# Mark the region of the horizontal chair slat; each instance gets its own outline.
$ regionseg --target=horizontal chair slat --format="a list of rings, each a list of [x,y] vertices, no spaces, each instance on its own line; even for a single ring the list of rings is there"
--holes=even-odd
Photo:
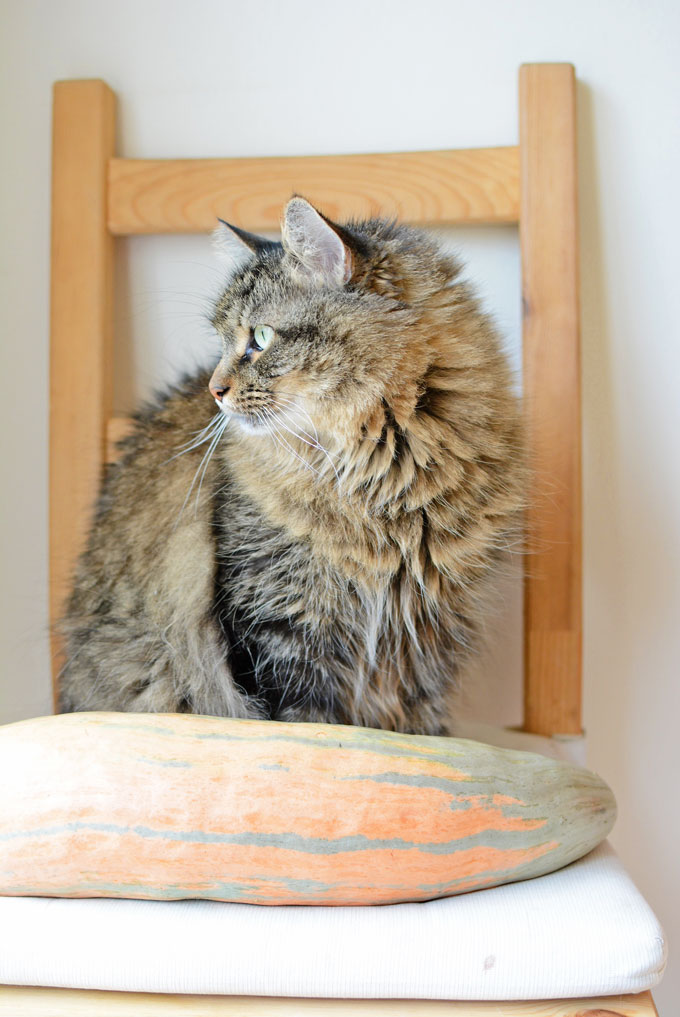
[[[601,1015],[612,1017],[658,1017],[649,991],[632,995],[540,1001],[536,1000],[503,1002],[394,999],[331,999],[162,994],[38,987],[0,986],[0,1017],[104,1017],[238,1017],[398,1017],[530,1017],[583,1017]]]
[[[519,148],[515,146],[483,149],[354,155],[217,159],[157,160],[110,159],[109,163],[108,226],[113,235],[196,233],[211,230],[217,216],[252,230],[278,230],[282,205],[294,192],[304,195],[332,218],[391,215],[418,224],[517,223],[519,218]]]

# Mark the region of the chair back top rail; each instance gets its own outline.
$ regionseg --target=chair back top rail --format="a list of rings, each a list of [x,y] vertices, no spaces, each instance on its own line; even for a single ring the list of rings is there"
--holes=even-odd
[[[519,218],[519,151],[517,146],[468,150],[291,157],[162,160],[110,159],[108,166],[108,227],[114,235],[202,232],[213,229],[217,216],[253,231],[278,230],[282,206],[294,192],[302,194],[335,219],[386,215],[421,224],[516,223]]]

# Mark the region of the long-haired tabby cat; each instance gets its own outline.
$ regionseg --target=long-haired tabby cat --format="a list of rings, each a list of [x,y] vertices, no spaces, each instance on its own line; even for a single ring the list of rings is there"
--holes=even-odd
[[[190,378],[138,416],[136,429],[106,477],[63,626],[68,658],[61,679],[61,710],[163,711],[343,723],[430,734],[448,731],[448,695],[477,635],[489,582],[516,532],[523,499],[523,460],[518,409],[495,331],[460,278],[460,267],[424,233],[380,219],[336,225],[297,196],[284,209],[281,245],[221,224],[216,241],[231,264],[211,321],[222,339],[223,356],[213,374]]]

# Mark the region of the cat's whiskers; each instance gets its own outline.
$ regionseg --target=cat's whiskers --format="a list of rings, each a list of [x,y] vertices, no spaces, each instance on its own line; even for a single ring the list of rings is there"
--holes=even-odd
[[[299,427],[299,423],[292,414],[281,406],[278,406],[279,412],[285,416],[292,426],[299,429],[295,433],[300,440],[310,439],[306,443],[320,450],[328,460],[333,468],[338,482],[340,478],[333,462],[333,457],[329,451],[320,442],[317,430],[310,418],[314,432],[314,436],[304,429]],[[294,405],[294,409],[302,409],[298,406]],[[278,421],[283,424],[280,420]]]
[[[229,422],[229,417],[223,416],[216,427],[214,432],[203,440],[205,441],[210,437],[210,444],[195,472],[188,491],[178,515],[175,527],[178,525],[187,504],[190,498],[196,482],[200,475],[199,485],[196,497],[196,501],[195,512],[197,512],[202,484],[209,462]]]
[[[314,433],[314,437],[318,442],[318,431],[310,415],[299,402],[299,401],[287,393],[277,390],[274,394],[276,400],[287,404],[289,409],[294,410],[304,415],[308,421]]]
[[[327,449],[321,444],[317,428],[312,418],[309,413],[299,401],[288,393],[284,391],[277,390],[274,395],[277,402],[286,402],[288,410],[302,414],[307,420],[313,432],[313,439],[323,451],[330,455]],[[311,437],[310,433],[303,429],[303,433]],[[294,421],[295,425],[299,422]],[[278,408],[283,409],[283,407]]]
[[[255,414],[259,422],[277,446],[283,449],[284,447],[278,436],[278,432],[275,432],[270,422],[265,418],[264,411],[255,411]]]
[[[223,425],[217,429],[217,433],[213,439],[205,456],[204,456],[199,484],[196,496],[195,507],[195,515],[197,514],[202,486],[203,482],[209,462],[229,422],[229,418],[225,416]]]
[[[309,443],[315,447],[319,447],[318,435],[313,435],[300,426],[299,431],[299,437],[305,436]],[[277,411],[288,419],[290,423],[294,426],[298,425],[298,422],[291,412],[280,405],[277,405]]]
[[[184,443],[179,448],[183,447],[195,438],[205,433],[217,424],[225,414],[219,409],[218,411],[211,419],[206,426],[192,433],[192,436]]]
[[[316,426],[309,414],[296,400],[288,397],[288,408],[287,410],[280,406],[278,408],[290,422],[295,427],[299,427],[299,423],[293,416],[291,411],[296,411],[302,413],[308,420],[314,432],[313,436],[305,428],[300,428],[299,438],[303,435],[309,438],[313,443],[324,455],[329,462],[333,469],[338,482],[340,485],[341,479],[333,462],[333,456],[327,448],[321,443]],[[286,394],[277,392],[275,396],[279,397]],[[341,454],[337,453],[335,458],[340,460]]]
[[[279,406],[279,413],[270,408],[270,412],[277,423],[289,433],[310,447],[315,449],[320,447],[315,439],[304,431],[299,432],[285,424],[279,414],[284,412]],[[288,418],[293,424],[295,423],[288,414]]]
[[[223,413],[218,412],[208,425],[201,430],[195,433],[192,438],[178,447],[179,451],[168,459],[164,461],[162,465],[165,465],[182,455],[193,450],[212,438],[221,423],[226,419]]]
[[[302,435],[307,432],[300,433],[287,426],[285,422],[278,416],[274,410],[269,409],[269,413],[280,427],[305,444],[322,452],[333,470],[337,482],[340,483],[340,477],[331,457],[329,452],[316,440],[308,440]],[[310,464],[306,463],[317,475],[321,476],[321,471],[314,469]],[[298,458],[305,462],[299,455]]]
[[[332,461],[334,457],[326,447],[321,443],[316,426],[308,411],[302,406],[298,399],[294,398],[290,393],[279,390],[274,393],[277,402],[287,401],[287,413],[282,406],[278,407],[291,422],[296,427],[299,422],[291,417],[291,411],[300,413],[304,415],[314,433],[312,436],[306,429],[301,429],[301,433],[314,441],[314,444],[322,451],[333,467],[336,478],[340,485],[342,479]],[[339,451],[335,457],[339,461],[342,457],[342,455]]]
[[[267,425],[271,435],[296,459],[306,468],[316,475],[321,476],[320,472],[295,451],[278,428],[277,424],[281,425],[282,423],[275,415],[271,409],[268,408],[263,411],[266,416]],[[289,433],[294,434],[291,430],[283,425]]]
[[[294,454],[302,463],[319,477],[323,475],[321,470],[315,467],[293,449],[288,441],[278,428],[282,428],[293,437],[298,439],[304,444],[315,449],[320,448],[316,442],[310,442],[303,437],[296,431],[290,428],[282,421],[278,415],[271,411],[275,422],[273,426],[277,427],[277,432],[280,438],[284,443],[286,448]]]

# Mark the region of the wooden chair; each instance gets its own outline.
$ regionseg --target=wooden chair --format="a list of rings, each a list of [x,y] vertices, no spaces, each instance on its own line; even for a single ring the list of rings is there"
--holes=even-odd
[[[115,99],[102,80],[59,82],[54,91],[52,226],[50,495],[51,619],[60,615],[71,568],[82,544],[104,461],[127,424],[111,414],[113,245],[117,236],[210,231],[217,215],[253,231],[277,229],[281,206],[294,190],[304,194],[334,218],[386,213],[421,224],[519,223],[522,263],[524,398],[535,471],[527,528],[533,563],[524,580],[524,731],[546,737],[581,735],[581,494],[579,320],[575,77],[571,64],[524,65],[520,72],[520,145],[476,150],[293,158],[182,160],[133,160],[114,156]],[[495,1002],[419,1000],[332,1000],[253,997],[162,995],[8,986],[0,989],[0,1014],[249,1014],[428,1015],[537,1015],[567,1017],[603,1014],[649,1017],[656,1012],[650,994],[572,1000]],[[53,643],[55,690],[59,664],[59,646]]]

